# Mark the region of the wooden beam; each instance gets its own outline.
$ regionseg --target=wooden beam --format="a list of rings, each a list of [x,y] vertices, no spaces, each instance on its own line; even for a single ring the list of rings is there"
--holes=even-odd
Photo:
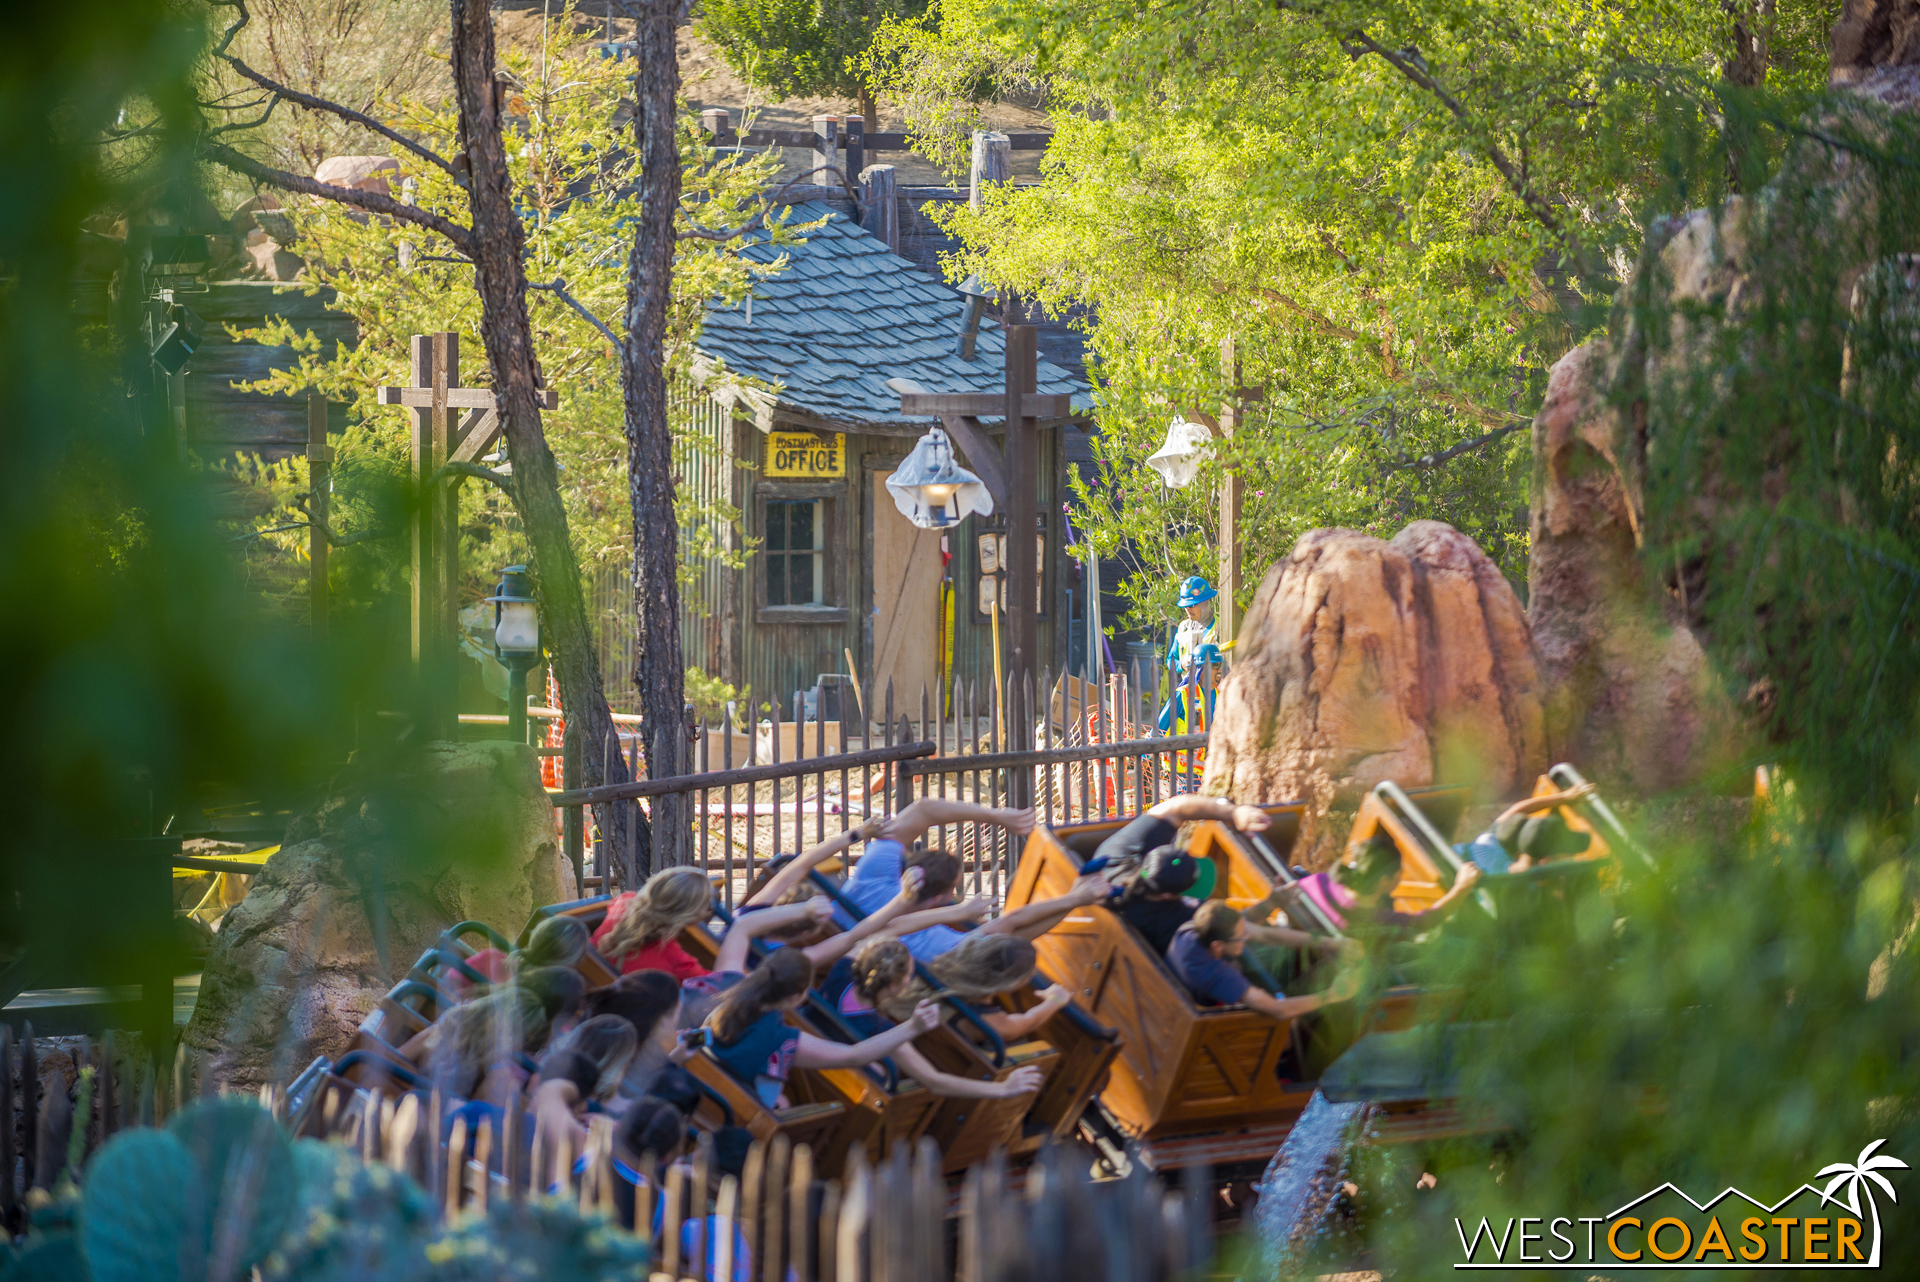
[[[382,387],[378,393],[378,404],[430,409],[434,404],[434,390],[430,387]],[[445,390],[445,404],[448,408],[467,409],[496,409],[494,393],[488,388],[450,387]],[[537,402],[541,408],[552,409],[558,406],[557,393],[550,389],[536,389]]]
[[[498,412],[494,408],[476,409],[469,411],[460,424],[456,434],[457,443],[450,457],[451,462],[467,463],[476,462],[500,439],[502,429]]]
[[[1015,751],[1031,750],[1035,710],[1027,702],[1040,668],[1037,650],[1037,544],[1036,535],[1038,466],[1036,438],[1029,411],[1009,418],[1004,439],[1004,459],[1008,488],[1006,512],[1007,659],[1008,696],[1007,747]],[[1015,325],[1006,328],[1004,406],[1026,408],[1033,396],[1037,364],[1037,333],[1031,326]],[[1032,779],[1016,775],[1011,780],[1011,804],[1020,807],[1032,804]]]
[[[1005,418],[1007,401],[1002,394],[980,394],[908,393],[901,396],[902,414],[937,416],[954,415],[997,418]],[[1021,397],[1019,417],[1030,419],[1067,419],[1074,415],[1071,394],[1044,394],[1028,391]]]
[[[942,415],[942,425],[964,455],[968,466],[978,475],[994,500],[997,511],[1005,511],[1008,500],[1007,478],[1001,453],[974,418],[958,415]]]
[[[328,586],[328,559],[330,543],[327,533],[330,504],[332,450],[327,439],[327,402],[316,389],[310,389],[308,398],[309,528],[309,551],[310,627],[315,643],[323,642],[328,632],[329,595]]]
[[[548,794],[552,806],[560,808],[727,787],[815,774],[825,774],[897,761],[935,756],[937,745],[929,740],[842,754],[800,759],[781,763],[556,792]]]

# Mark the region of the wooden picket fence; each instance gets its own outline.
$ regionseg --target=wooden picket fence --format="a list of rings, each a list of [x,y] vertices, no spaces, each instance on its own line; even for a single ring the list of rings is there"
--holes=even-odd
[[[1011,1172],[998,1154],[954,1182],[941,1176],[938,1148],[924,1138],[913,1151],[902,1144],[877,1168],[856,1147],[842,1180],[816,1179],[813,1151],[780,1137],[750,1145],[740,1174],[718,1177],[712,1136],[701,1133],[689,1162],[672,1165],[658,1193],[644,1183],[636,1190],[634,1223],[653,1248],[654,1282],[1010,1282],[1073,1276],[1089,1282],[1171,1282],[1205,1268],[1214,1250],[1209,1173],[1193,1167],[1173,1189],[1138,1164],[1123,1178],[1095,1182],[1075,1149],[1050,1147],[1031,1168]],[[303,1134],[324,1136],[415,1179],[442,1220],[488,1211],[492,1202],[558,1199],[613,1217],[615,1185],[612,1119],[596,1115],[580,1162],[562,1146],[545,1162],[546,1138],[536,1134],[531,1146],[510,1132],[520,1100],[504,1109],[509,1133],[493,1137],[485,1120],[473,1137],[458,1119],[441,1142],[444,1099],[437,1091],[389,1097],[376,1089],[345,1088],[336,1078],[307,1109],[284,1088],[263,1088],[261,1104]],[[62,1039],[65,1050],[33,1036],[30,1025],[18,1041],[0,1026],[0,1222],[9,1238],[24,1231],[32,1190],[52,1190],[67,1176],[84,1182],[87,1161],[111,1136],[129,1127],[161,1125],[176,1109],[211,1090],[211,1076],[179,1049],[167,1074],[124,1042]],[[64,1088],[40,1094],[40,1070],[51,1054],[70,1054],[83,1073],[73,1100]],[[683,1250],[689,1221],[702,1221],[701,1250]],[[14,1117],[32,1142],[16,1156]],[[663,1198],[657,1242],[652,1240],[656,1196]]]

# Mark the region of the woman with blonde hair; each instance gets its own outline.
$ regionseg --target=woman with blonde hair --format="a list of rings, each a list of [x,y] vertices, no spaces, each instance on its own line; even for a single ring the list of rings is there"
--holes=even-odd
[[[636,892],[628,892],[613,899],[604,923],[593,933],[592,942],[602,955],[623,974],[643,970],[663,970],[682,981],[707,975],[708,971],[679,945],[677,937],[686,927],[706,921],[711,915],[712,890],[704,872],[687,866],[658,871]]]
[[[1037,955],[1031,942],[1016,935],[975,932],[925,966],[939,987],[917,977],[900,989],[898,995],[887,999],[882,1007],[890,1017],[944,991],[971,1003],[989,1002],[992,997],[1028,984],[1037,968]],[[992,1007],[980,1012],[983,1021],[1004,1039],[1024,1038],[1072,1001],[1070,991],[1055,983],[1043,991],[1040,1003],[1016,1016]]]
[[[893,1023],[879,1008],[905,996],[915,982],[914,959],[900,939],[879,937],[863,944],[852,954],[836,962],[821,985],[821,993],[847,1026],[864,1039],[891,1029]],[[970,1098],[1009,1098],[1037,1091],[1044,1081],[1044,1071],[1030,1064],[1016,1069],[1001,1081],[981,1081],[956,1076],[939,1070],[909,1042],[892,1053],[902,1073],[921,1083],[936,1095]]]

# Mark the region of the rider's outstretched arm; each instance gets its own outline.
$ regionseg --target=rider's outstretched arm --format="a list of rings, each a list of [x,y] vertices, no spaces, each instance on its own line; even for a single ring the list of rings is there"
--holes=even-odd
[[[883,836],[907,845],[921,837],[928,829],[963,822],[991,823],[1023,836],[1034,827],[1034,809],[996,808],[936,797],[923,797],[896,814],[886,826]]]

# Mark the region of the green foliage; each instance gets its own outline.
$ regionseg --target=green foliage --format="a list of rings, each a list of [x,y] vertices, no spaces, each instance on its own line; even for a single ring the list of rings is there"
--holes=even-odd
[[[1095,480],[1077,495],[1091,543],[1105,556],[1131,556],[1136,620],[1165,617],[1177,578],[1213,570],[1215,474],[1173,493],[1139,464],[1160,445],[1173,412],[1215,412],[1234,379],[1219,357],[1221,339],[1234,339],[1243,383],[1266,388],[1243,433],[1214,462],[1242,473],[1251,499],[1241,554],[1247,592],[1304,528],[1337,523],[1390,535],[1412,518],[1446,519],[1472,534],[1516,581],[1526,560],[1527,422],[1542,399],[1548,365],[1591,331],[1654,201],[1709,199],[1727,188],[1726,106],[1704,90],[1727,47],[1721,5],[1698,0],[1625,8],[1537,0],[1151,9],[1067,0],[1018,5],[947,0],[937,22],[892,24],[876,43],[889,97],[911,109],[927,153],[952,164],[975,85],[1015,70],[1045,83],[1057,128],[1038,185],[997,192],[981,211],[954,209],[947,222],[967,246],[947,267],[955,278],[971,272],[1085,320],[1103,437]],[[1790,111],[1818,81],[1806,52],[1778,40],[1773,107]],[[1778,136],[1738,139],[1748,167],[1766,170],[1781,154]],[[1812,40],[1816,24],[1799,20],[1776,34]],[[1677,152],[1674,136],[1706,132],[1706,146]]]
[[[701,34],[714,43],[730,66],[751,85],[771,91],[776,97],[838,95],[858,97],[864,106],[872,98],[862,57],[877,31],[888,20],[915,18],[926,10],[928,0],[708,0],[699,7],[697,20]]]
[[[403,531],[402,480],[409,457],[410,413],[376,403],[379,387],[409,383],[410,335],[445,329],[462,334],[462,383],[482,387],[490,380],[478,331],[480,305],[469,266],[421,231],[317,201],[291,211],[314,287],[336,290],[335,308],[355,317],[361,338],[354,350],[332,350],[283,319],[240,336],[295,348],[298,362],[249,387],[268,392],[302,393],[310,387],[350,406],[351,425],[336,446],[334,530],[349,539]],[[558,281],[595,316],[611,324],[625,311],[627,242],[623,228],[637,210],[637,163],[627,126],[615,123],[629,72],[573,42],[571,21],[555,20],[541,50],[501,49],[502,68],[516,91],[508,99],[511,165],[526,224],[528,277],[535,285]],[[547,438],[558,460],[569,525],[583,572],[630,563],[633,548],[618,351],[600,330],[552,292],[534,291],[529,300],[536,352],[560,406],[542,416]],[[669,379],[687,377],[704,306],[712,299],[737,303],[755,278],[784,269],[784,259],[762,264],[738,255],[739,243],[689,237],[677,252],[667,354]],[[682,137],[685,222],[708,231],[739,225],[759,208],[771,160],[713,155],[690,125]],[[518,516],[507,496],[489,484],[460,483],[463,585],[469,601],[484,596],[495,568],[529,559]],[[303,557],[308,536],[297,504],[308,483],[304,459],[268,466],[244,456],[220,468],[256,482],[276,502],[250,525],[284,556]],[[715,536],[740,517],[730,506],[704,507],[683,489],[678,499],[685,572],[741,557]],[[386,106],[386,122],[445,155],[458,150],[453,107],[409,97]],[[395,191],[423,207],[463,210],[465,197],[446,172],[405,155],[391,181]],[[389,585],[407,558],[403,541],[345,555],[335,589]],[[676,460],[711,446],[687,424],[675,430]]]
[[[688,668],[685,673],[685,699],[692,705],[701,724],[719,720],[726,715],[728,703],[735,703],[744,708],[750,703],[750,687],[737,687],[698,668]]]
[[[139,1129],[119,1134],[102,1149],[88,1169],[82,1205],[81,1238],[92,1277],[98,1282],[167,1282],[191,1268],[204,1271],[208,1211],[206,1191],[200,1168],[184,1144],[170,1131]]]
[[[1039,74],[1037,53],[1014,35],[993,29],[989,16],[996,0],[937,0],[916,17],[900,16],[880,24],[861,59],[864,75],[877,94],[902,115],[915,150],[937,164],[957,181],[965,181],[969,170],[972,131],[985,126],[985,109],[1000,99],[1045,97],[1051,86],[1050,78]]]
[[[1735,801],[1642,812],[1642,831],[1712,833],[1706,840],[1656,839],[1660,873],[1605,885],[1593,878],[1548,878],[1501,897],[1498,923],[1471,909],[1454,923],[1417,976],[1449,993],[1444,1012],[1453,1019],[1488,1021],[1463,1069],[1465,1100],[1512,1130],[1432,1145],[1373,1171],[1361,1203],[1370,1243],[1390,1277],[1452,1277],[1455,1216],[1471,1227],[1483,1216],[1600,1216],[1669,1180],[1702,1201],[1731,1184],[1772,1201],[1879,1138],[1909,1162],[1920,1152],[1920,1067],[1909,1051],[1919,1033],[1916,958],[1908,946],[1916,884],[1907,841],[1858,826],[1830,841],[1789,811],[1741,826]],[[1920,1262],[1920,1244],[1903,1207],[1881,1206],[1890,1272],[1901,1276]],[[1422,1170],[1438,1177],[1434,1190],[1414,1188]]]

